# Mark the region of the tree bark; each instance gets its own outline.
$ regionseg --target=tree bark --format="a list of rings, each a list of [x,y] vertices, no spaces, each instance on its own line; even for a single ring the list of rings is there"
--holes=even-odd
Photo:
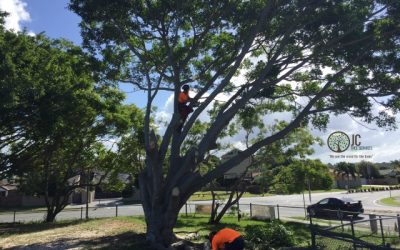
[[[175,187],[170,191],[166,188],[158,188],[153,191],[153,184],[150,184],[148,173],[145,171],[139,175],[139,182],[142,199],[142,204],[146,220],[147,229],[146,234],[147,241],[148,241],[154,249],[166,249],[177,240],[176,239],[173,229],[176,224],[179,212],[181,208],[185,203],[187,199],[187,196],[182,194],[179,187]],[[158,190],[161,190],[157,194],[153,192]],[[156,185],[162,185],[161,182]]]
[[[55,210],[49,210],[48,208],[46,215],[45,221],[46,223],[50,223],[54,222],[55,219],[58,213],[57,214]]]

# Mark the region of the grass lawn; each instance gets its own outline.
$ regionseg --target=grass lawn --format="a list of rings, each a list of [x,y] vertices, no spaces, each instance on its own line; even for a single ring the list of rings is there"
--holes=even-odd
[[[0,246],[4,249],[11,249],[23,247],[29,249],[68,249],[72,248],[95,249],[149,249],[145,241],[145,223],[143,217],[113,217],[115,218],[95,219],[87,221],[62,221],[51,224],[28,223],[24,224],[0,224]],[[228,227],[235,228],[242,232],[247,225],[266,225],[266,222],[243,219],[239,223],[235,217],[226,216],[223,220],[221,225],[208,225],[208,216],[204,215],[191,216],[187,217],[182,216],[178,219],[178,223],[174,230],[177,234],[181,235],[193,232],[198,232],[201,237],[199,241],[204,242],[206,236],[212,230],[217,230],[224,227]],[[288,222],[283,224],[289,229],[293,230],[296,240],[296,246],[303,247],[308,247],[310,243],[310,234],[307,225],[299,223]]]
[[[210,200],[212,199],[211,192],[207,191],[205,192],[197,192],[192,195],[189,200],[190,201],[195,201]],[[267,193],[261,194],[253,194],[246,192],[245,192],[242,197],[259,197],[272,196],[276,194]],[[217,195],[217,199],[223,200],[228,198],[230,194],[224,191],[216,191]],[[315,193],[332,192],[336,192],[347,191],[344,189],[332,189],[328,190],[313,190],[310,192]]]
[[[319,193],[334,192],[347,192],[347,190],[345,189],[331,189],[327,190],[311,190],[311,193]],[[304,192],[307,193],[307,191]]]
[[[197,192],[192,195],[189,200],[190,201],[195,201],[210,200],[212,199],[211,192],[207,191],[205,192]],[[226,199],[229,197],[229,193],[228,193],[224,191],[216,191],[217,195],[217,199],[224,200],[222,199]],[[242,197],[255,197],[270,196],[273,194],[264,193],[266,194],[250,194],[252,193],[245,192]]]
[[[34,207],[20,207],[0,208],[0,213],[7,213],[15,211],[17,212],[30,211],[47,211],[47,208],[42,206],[36,206]]]
[[[380,200],[379,199],[379,203],[386,205],[393,206],[398,206],[396,207],[400,206],[400,201],[397,199],[395,199],[399,197],[386,197],[388,198],[384,198]]]

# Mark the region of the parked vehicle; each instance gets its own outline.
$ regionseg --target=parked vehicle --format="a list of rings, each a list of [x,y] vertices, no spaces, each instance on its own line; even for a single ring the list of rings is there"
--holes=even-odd
[[[307,211],[309,215],[313,217],[324,216],[333,216],[338,218],[342,218],[348,216],[356,217],[360,214],[364,212],[364,210],[361,201],[355,202],[350,201],[352,200],[347,200],[335,198],[326,198],[321,200],[317,203],[311,205],[307,207]]]

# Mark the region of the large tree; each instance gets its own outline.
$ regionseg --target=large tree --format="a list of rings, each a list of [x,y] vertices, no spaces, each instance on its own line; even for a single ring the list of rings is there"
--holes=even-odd
[[[144,137],[146,153],[146,166],[140,176],[140,184],[149,240],[160,248],[167,246],[174,240],[173,230],[179,210],[193,193],[260,149],[284,137],[297,127],[308,123],[323,129],[329,121],[329,114],[348,114],[382,126],[394,126],[395,118],[386,112],[374,113],[373,105],[376,101],[395,112],[399,109],[399,37],[400,5],[399,1],[375,0],[291,1],[287,0],[256,0],[252,1],[232,0],[183,1],[171,0],[71,0],[70,8],[82,18],[81,26],[84,46],[103,58],[110,66],[104,75],[129,83],[147,93],[147,106],[145,116]],[[236,156],[203,174],[198,171],[198,166],[209,154],[212,145],[241,111],[265,104],[268,111],[263,113],[267,121],[274,122],[274,113],[285,112],[287,124],[279,130],[260,139]],[[174,95],[174,112],[163,136],[158,140],[150,126],[153,102],[161,91],[168,91]],[[218,103],[218,109],[208,129],[204,131],[200,142],[187,150],[181,151],[182,146],[193,125],[216,99],[227,96],[225,103]],[[191,104],[204,97],[202,102],[184,124],[182,131],[177,130],[179,119],[177,103],[178,94],[183,84],[190,84],[197,91]]]
[[[364,161],[360,161],[362,162],[358,162],[355,166],[356,170],[361,176],[362,177],[368,179],[366,180],[370,180],[372,178],[377,178],[381,177],[378,166],[372,162]]]
[[[309,188],[315,190],[327,190],[332,188],[333,181],[329,174],[329,170],[327,166],[318,160],[296,160],[286,166],[281,166],[281,170],[273,178],[271,188],[274,192],[284,194],[298,193],[303,192]]]
[[[22,192],[44,196],[47,208],[46,222],[52,222],[60,211],[67,205],[72,193],[79,188],[97,185],[102,178],[91,178],[94,172],[103,173],[103,177],[114,170],[121,158],[116,148],[103,146],[105,140],[116,141],[117,137],[135,129],[142,131],[143,112],[134,106],[123,105],[124,94],[111,84],[101,84],[97,82],[101,65],[91,56],[83,52],[81,48],[67,41],[49,39],[44,35],[30,36],[25,33],[15,33],[4,30],[0,20],[0,98],[0,177],[17,178]]]
[[[334,172],[336,176],[342,176],[340,177],[346,176],[347,180],[347,185],[349,189],[350,186],[349,184],[350,180],[350,176],[354,179],[352,180],[356,179],[356,177],[357,171],[356,166],[354,163],[346,162],[340,162],[334,165]]]

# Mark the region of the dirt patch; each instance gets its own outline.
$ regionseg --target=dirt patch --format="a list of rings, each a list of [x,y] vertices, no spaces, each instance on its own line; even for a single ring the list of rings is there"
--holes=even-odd
[[[111,244],[115,241],[119,241],[121,237],[128,239],[134,234],[143,233],[145,228],[143,224],[138,224],[130,221],[115,219],[103,219],[97,220],[89,221],[74,225],[46,228],[45,225],[37,231],[31,232],[21,232],[7,235],[7,233],[0,236],[0,245],[4,249],[81,249],[85,246],[90,245],[95,241],[100,246],[107,244]]]

